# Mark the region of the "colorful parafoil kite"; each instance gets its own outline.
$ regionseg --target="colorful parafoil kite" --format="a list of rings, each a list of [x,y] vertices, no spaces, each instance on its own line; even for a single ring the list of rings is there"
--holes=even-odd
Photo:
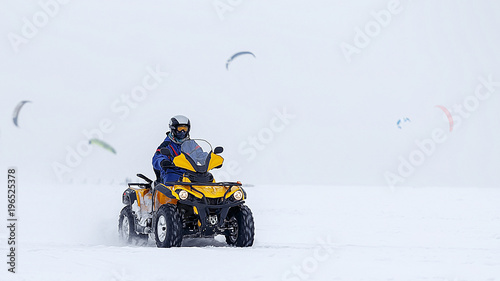
[[[244,52],[239,52],[235,54],[228,59],[226,63],[226,68],[228,71],[229,64],[236,58],[242,55],[252,55],[255,59],[256,57],[252,52],[246,51],[242,51]]]
[[[90,139],[89,142],[89,144],[92,144],[97,145],[113,153],[114,154],[116,154],[116,150],[108,144],[101,140],[97,139]]]
[[[17,128],[18,126],[19,128],[18,122],[19,114],[24,105],[24,104],[29,103],[32,101],[28,101],[24,100],[24,101],[19,102],[16,106],[13,113],[13,122]]]
[[[436,105],[436,107],[440,108],[444,112],[448,119],[449,123],[450,133],[453,129],[454,123],[453,118],[451,114],[446,107],[440,105]]]
[[[412,121],[408,118],[406,117],[402,119],[399,119],[397,122],[397,124],[398,128],[400,129],[402,128],[400,124],[403,122],[406,123],[406,122],[410,122]]]

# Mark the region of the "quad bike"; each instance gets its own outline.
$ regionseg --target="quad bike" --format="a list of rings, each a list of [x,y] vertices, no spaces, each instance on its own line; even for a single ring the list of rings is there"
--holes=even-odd
[[[143,244],[148,241],[148,237],[155,239],[157,247],[165,248],[174,247],[180,247],[184,237],[213,237],[217,235],[224,235],[228,245],[240,247],[248,247],[253,245],[254,237],[254,222],[252,212],[244,203],[247,196],[240,182],[215,182],[212,175],[209,171],[221,167],[224,159],[218,155],[223,151],[222,147],[216,147],[213,151],[210,144],[203,140],[186,140],[181,147],[181,154],[173,158],[172,166],[183,169],[184,173],[178,182],[170,182],[162,183],[157,173],[157,180],[153,181],[141,174],[136,175],[146,181],[145,183],[128,183],[129,188],[123,193],[122,200],[126,206],[122,209],[119,218],[119,232],[122,239],[129,243]],[[160,153],[171,157],[169,148],[163,148]]]

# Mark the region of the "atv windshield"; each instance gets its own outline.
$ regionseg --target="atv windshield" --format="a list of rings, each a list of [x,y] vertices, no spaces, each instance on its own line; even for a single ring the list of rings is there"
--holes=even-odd
[[[211,146],[206,140],[187,140],[182,143],[181,148],[181,152],[185,154],[192,159],[194,163],[198,166],[205,166],[209,155],[212,150]]]

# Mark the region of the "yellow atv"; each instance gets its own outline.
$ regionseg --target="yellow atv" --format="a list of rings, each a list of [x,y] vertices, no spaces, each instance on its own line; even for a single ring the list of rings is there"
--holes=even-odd
[[[213,237],[217,235],[225,235],[227,244],[239,247],[248,247],[253,245],[254,237],[254,222],[251,210],[245,204],[246,194],[240,182],[215,182],[209,170],[222,167],[223,159],[219,154],[223,151],[222,147],[216,147],[213,151],[210,144],[203,140],[186,140],[181,147],[181,153],[173,159],[173,166],[184,169],[184,174],[178,182],[170,182],[162,183],[158,179],[154,182],[141,174],[136,175],[145,180],[145,183],[128,183],[129,188],[123,193],[122,200],[126,206],[122,209],[119,218],[119,232],[122,239],[129,243],[142,243],[147,242],[148,236],[155,240],[158,247],[180,247],[183,237]],[[162,148],[161,153],[170,156],[170,151]]]

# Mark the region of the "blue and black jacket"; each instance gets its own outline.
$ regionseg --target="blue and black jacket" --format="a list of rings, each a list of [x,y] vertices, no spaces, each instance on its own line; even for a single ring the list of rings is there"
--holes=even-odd
[[[185,170],[181,168],[174,167],[165,169],[161,167],[161,162],[166,159],[172,162],[174,157],[181,154],[181,144],[173,141],[170,137],[170,133],[169,132],[164,141],[160,145],[157,149],[152,159],[152,163],[154,170],[160,171],[160,179],[162,183],[178,181],[183,174]],[[170,150],[172,157],[161,154],[161,148],[167,148]]]

